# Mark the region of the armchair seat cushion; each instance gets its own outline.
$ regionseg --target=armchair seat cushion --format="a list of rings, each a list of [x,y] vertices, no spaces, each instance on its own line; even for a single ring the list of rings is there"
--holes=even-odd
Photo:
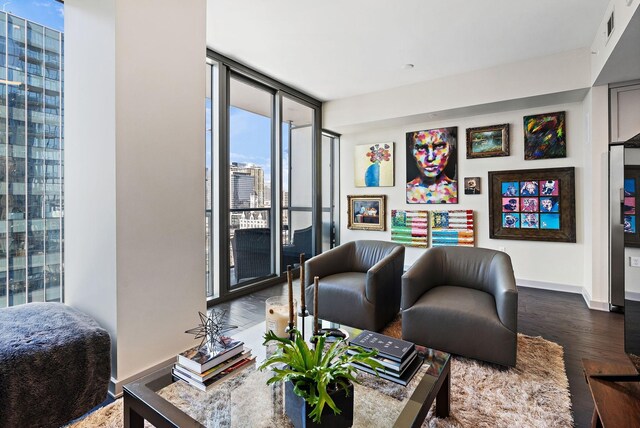
[[[371,322],[368,315],[372,315],[371,305],[367,300],[365,296],[366,278],[366,273],[356,272],[345,272],[327,276],[322,279],[322,286],[319,290],[318,308],[324,319],[341,324],[353,325],[353,314],[360,314],[360,317],[365,317],[361,321],[366,324]]]
[[[496,312],[494,299],[491,294],[474,289],[454,286],[441,286],[430,290],[421,296],[413,306],[403,312],[402,335],[404,339],[422,345],[452,353],[503,365],[510,365],[512,345],[514,334],[501,323]]]

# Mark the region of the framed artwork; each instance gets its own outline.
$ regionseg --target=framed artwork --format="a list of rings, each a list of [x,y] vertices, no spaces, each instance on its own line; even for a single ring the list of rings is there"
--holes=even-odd
[[[529,116],[524,116],[524,130],[525,160],[533,160],[555,158],[562,158],[566,157],[566,141],[565,118],[565,111]]]
[[[424,248],[428,248],[429,216],[429,211],[415,211],[391,210],[391,241],[407,246]]]
[[[468,246],[473,247],[475,242],[474,231],[474,217],[473,210],[449,210],[447,211],[431,211],[431,238],[433,247],[442,246]]]
[[[481,181],[480,177],[465,177],[464,180],[464,193],[468,195],[479,194],[481,193],[481,189],[480,185]]]
[[[382,231],[386,230],[385,213],[385,209],[386,195],[356,195],[348,195],[348,228],[355,230],[375,230]]]
[[[354,178],[356,187],[377,187],[394,186],[394,142],[377,144],[355,145],[354,162]]]
[[[453,204],[458,203],[457,156],[457,127],[449,127],[411,132],[406,134],[407,151],[406,200],[409,204],[423,203],[430,204],[440,204],[444,203]]]
[[[637,218],[638,214],[637,210],[638,202],[638,193],[640,182],[640,166],[632,165],[624,165],[624,197],[622,205],[622,209],[624,238],[624,245],[630,247],[640,247],[640,231],[637,225]]]
[[[576,242],[575,205],[575,169],[571,167],[557,168],[504,171],[489,172],[489,214],[490,239],[537,240],[559,242]]]
[[[509,156],[509,124],[502,124],[483,127],[469,128],[466,129],[467,141],[467,159],[505,156]]]

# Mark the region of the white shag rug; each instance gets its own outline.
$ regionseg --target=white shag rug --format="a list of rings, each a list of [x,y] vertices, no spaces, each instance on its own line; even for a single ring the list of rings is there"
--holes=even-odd
[[[422,427],[437,428],[471,427],[573,427],[570,396],[563,358],[563,350],[561,346],[540,337],[532,337],[519,334],[517,363],[515,368],[503,369],[497,366],[459,357],[453,357],[451,369],[451,410],[449,418],[441,419],[433,417],[432,409]],[[72,425],[71,428],[119,428],[123,427],[122,416],[122,398],[98,410]]]

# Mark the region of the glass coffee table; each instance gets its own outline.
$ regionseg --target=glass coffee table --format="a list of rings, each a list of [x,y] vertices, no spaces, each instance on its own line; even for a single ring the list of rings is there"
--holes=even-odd
[[[267,348],[262,345],[265,326],[264,322],[232,336],[245,342],[256,356],[257,363],[244,369],[237,375],[218,384],[209,391],[203,392],[181,381],[177,381],[171,374],[172,365],[124,386],[124,428],[143,428],[145,419],[156,427],[290,427],[290,423],[284,412],[284,389],[282,384],[267,385],[266,381],[271,375],[268,369],[261,372],[256,367],[266,358]],[[419,355],[425,362],[406,387],[360,372],[357,378],[363,383],[354,385],[354,427],[420,427],[435,399],[435,416],[444,417],[449,416],[451,354],[418,346]],[[361,330],[340,326],[351,337],[355,337]],[[336,326],[325,322],[322,327]]]

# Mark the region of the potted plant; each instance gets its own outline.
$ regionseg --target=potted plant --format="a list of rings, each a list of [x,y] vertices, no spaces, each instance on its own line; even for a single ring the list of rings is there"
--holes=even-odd
[[[376,370],[383,366],[372,357],[378,354],[376,350],[366,351],[359,347],[346,345],[341,338],[325,349],[326,336],[315,336],[315,348],[311,350],[298,331],[295,331],[295,339],[281,338],[270,331],[265,334],[264,346],[271,342],[276,342],[276,351],[261,364],[260,371],[270,366],[274,374],[266,384],[270,384],[280,381],[284,382],[285,390],[285,410],[295,427],[314,426],[349,427],[353,423],[353,382],[357,382],[354,376],[356,369],[349,363],[354,362],[367,365]],[[325,405],[334,411],[323,413]]]

